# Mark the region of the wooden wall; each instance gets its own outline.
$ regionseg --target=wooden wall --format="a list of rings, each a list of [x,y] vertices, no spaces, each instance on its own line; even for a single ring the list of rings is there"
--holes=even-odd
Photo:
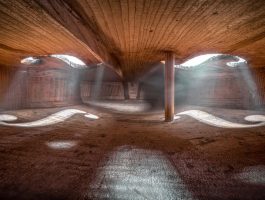
[[[265,70],[260,69],[252,70],[251,71],[247,68],[240,69],[236,68],[232,69],[224,66],[224,67],[198,69],[184,70],[176,70],[175,83],[175,105],[189,105],[206,106],[230,108],[249,109],[259,109],[265,106]],[[141,88],[139,99],[144,99],[148,101],[153,105],[158,106],[163,106],[164,94],[164,81],[163,68],[160,68],[156,73],[146,77],[139,82],[133,84],[129,81],[128,86],[130,99],[135,99],[137,95],[140,82]],[[104,81],[100,84],[98,84],[94,81],[83,81],[81,85],[81,95],[83,100],[104,99],[124,99],[124,94],[122,82],[113,82]]]
[[[259,96],[257,104],[262,105],[265,107],[265,69],[261,69],[257,70],[253,70],[253,76],[257,86],[258,96]]]
[[[33,108],[53,107],[60,106],[65,106],[70,105],[77,104],[81,102],[80,93],[80,75],[78,71],[74,70],[65,69],[39,68],[29,68],[25,70],[11,70],[6,68],[0,67],[0,109],[10,109]]]
[[[229,69],[222,71],[208,72],[204,74],[193,73],[190,77],[190,82],[185,85],[184,86],[182,91],[176,91],[176,97],[180,93],[184,92],[186,94],[185,103],[192,105],[209,106],[232,108],[257,109],[264,106],[265,104],[264,94],[265,90],[265,74],[260,70],[250,71],[247,69],[240,70],[236,69]],[[175,88],[178,88],[177,84]]]
[[[79,72],[72,70],[50,69],[33,69],[28,69],[27,90],[27,107],[48,107],[65,106],[73,104],[80,103],[80,85]]]
[[[175,76],[175,105],[189,105],[206,106],[230,108],[251,109],[259,109],[265,106],[265,69],[260,69],[250,70],[246,68],[242,69],[235,68],[233,69],[224,66],[222,67],[214,67],[210,69],[208,67],[204,69],[189,69],[185,70],[181,69],[176,69]],[[141,81],[142,86],[141,97],[153,104],[163,106],[164,94],[164,84],[163,65],[160,68]]]
[[[100,83],[87,81],[83,81],[81,84],[81,97],[83,101],[89,100],[100,99],[110,99],[123,100],[124,98],[124,92],[122,82],[102,82]]]
[[[185,102],[192,105],[211,106],[225,107],[240,108],[247,108],[251,103],[251,97],[250,92],[246,86],[242,81],[238,80],[233,75],[227,74],[223,76],[219,76],[216,74],[208,74],[208,76],[200,77],[193,77],[191,80],[191,84],[188,84],[186,88],[187,94]],[[178,95],[178,92],[175,94]]]
[[[13,109],[28,108],[51,107],[71,105],[81,103],[81,97],[83,101],[91,99],[115,99],[124,100],[124,91],[122,81],[104,81],[99,84],[94,81],[90,81],[86,80],[80,81],[80,72],[76,70],[52,68],[31,68],[16,70],[0,66],[0,109]],[[228,69],[226,70],[198,71],[194,70],[176,71],[175,102],[176,105],[188,104],[191,105],[249,109],[257,108],[258,109],[265,106],[265,69],[258,69],[250,71],[240,71]],[[141,94],[140,99],[145,99],[155,104],[163,105],[164,92],[163,87],[163,67],[154,75],[141,80]],[[133,98],[136,96],[135,87],[140,85],[129,83],[129,93]],[[257,87],[252,86],[254,82]]]
[[[87,81],[83,81],[81,85],[81,96],[83,101],[90,100],[100,99],[109,100],[107,99],[123,100],[125,99],[124,90],[126,86],[123,84],[127,84],[129,99],[141,99],[139,93],[138,95],[139,84],[136,82],[123,82],[119,81],[113,82],[104,81],[100,83]]]
[[[13,70],[1,66],[0,69],[0,110],[7,109],[17,109],[22,108],[26,106],[26,95],[27,97],[26,82],[27,74],[25,70],[21,70],[17,71],[13,69]]]

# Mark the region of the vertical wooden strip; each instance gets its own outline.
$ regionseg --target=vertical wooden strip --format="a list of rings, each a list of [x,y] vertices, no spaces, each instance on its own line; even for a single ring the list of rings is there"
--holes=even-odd
[[[165,72],[165,121],[168,122],[173,121],[174,119],[174,53],[172,52],[166,52]]]

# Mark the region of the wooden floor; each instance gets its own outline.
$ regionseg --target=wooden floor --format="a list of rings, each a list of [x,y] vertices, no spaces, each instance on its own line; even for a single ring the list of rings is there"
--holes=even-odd
[[[252,200],[265,198],[265,126],[250,128],[222,128],[200,122],[188,116],[183,116],[172,123],[163,123],[163,112],[156,112],[140,114],[125,114],[97,108],[93,109],[84,105],[70,107],[99,116],[99,119],[90,119],[85,117],[83,113],[76,114],[62,122],[56,124],[37,127],[20,127],[0,126],[0,199],[39,199],[59,200],[64,199],[162,199],[200,200],[209,199],[247,199]],[[244,121],[244,117],[251,114],[263,114],[257,111],[232,110],[208,108],[180,107],[175,112],[198,109],[227,120],[244,124],[251,124]],[[66,108],[7,111],[0,114],[8,114],[17,116],[19,123],[34,121],[48,116],[62,110],[71,109]]]

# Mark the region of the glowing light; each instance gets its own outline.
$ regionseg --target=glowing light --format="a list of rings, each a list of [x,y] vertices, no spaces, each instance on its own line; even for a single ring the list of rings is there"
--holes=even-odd
[[[197,66],[201,64],[214,57],[220,56],[225,54],[204,54],[206,55],[201,55],[188,60],[185,62],[181,64],[177,65],[174,66],[177,68],[188,68]],[[240,57],[236,56],[234,56],[238,61],[231,62],[227,62],[226,65],[230,67],[236,67],[241,64],[246,64],[247,62],[246,60]],[[164,60],[159,62],[165,64],[165,62]]]
[[[161,199],[165,200],[174,199],[178,199],[193,200],[192,196],[185,185],[180,176],[167,158],[161,151],[154,151],[136,148],[132,146],[122,146],[117,149],[111,154],[108,156],[108,160],[103,166],[99,168],[95,181],[91,183],[89,191],[87,195],[89,199]]]
[[[51,55],[51,57],[54,57],[60,59],[68,64],[72,67],[74,68],[78,68],[80,69],[85,68],[87,67],[85,63],[79,59],[73,56],[67,55],[63,55],[57,54],[55,55]]]
[[[8,116],[4,114],[5,115],[0,115],[0,120],[0,125],[8,126],[23,127],[35,127],[46,126],[56,124],[62,122],[76,114],[84,114],[88,115],[86,117],[95,119],[98,118],[96,115],[94,115],[87,113],[84,111],[76,109],[66,109],[53,114],[49,116],[42,119],[30,122],[20,123],[8,123],[3,121],[7,121],[8,120],[1,120],[2,119],[9,119],[8,121],[12,121],[17,119],[17,117],[15,116],[10,115]]]
[[[85,116],[85,117],[93,120],[98,119],[99,119],[99,117],[95,115],[91,114],[87,114],[83,116]]]
[[[51,148],[54,149],[69,149],[77,145],[77,142],[75,141],[52,141],[50,142],[46,142],[46,145]]]
[[[3,121],[13,121],[17,120],[17,117],[12,115],[2,114],[4,115],[0,115],[0,122]]]
[[[241,180],[242,182],[254,184],[265,185],[265,166],[263,165],[259,165],[257,166],[253,166],[245,168],[239,173],[234,176],[234,178]]]
[[[254,122],[258,122],[265,121],[265,116],[263,115],[251,115],[244,118],[246,121]]]
[[[22,58],[21,63],[24,64],[29,65],[38,63],[40,60],[36,58],[32,57],[28,57],[23,59]]]
[[[124,101],[123,102],[119,101],[115,102],[116,101],[109,102],[111,101],[88,101],[84,102],[86,103],[93,106],[101,107],[107,109],[108,109],[119,112],[128,112],[132,113],[137,112],[142,112],[149,109],[150,107],[150,105],[144,102],[139,103],[138,101],[137,105],[132,101],[133,102]]]
[[[238,59],[238,61],[234,62],[227,62],[227,65],[231,67],[236,67],[241,64],[246,64],[247,63],[245,59],[244,61],[244,59],[237,56],[234,57]]]
[[[199,65],[208,60],[211,58],[221,55],[222,54],[207,54],[203,55],[197,56],[181,64],[180,65],[180,66],[185,67],[193,67]]]
[[[190,116],[191,117],[201,122],[212,126],[224,128],[250,128],[254,127],[265,126],[265,116],[263,115],[252,115],[245,117],[245,120],[253,122],[259,122],[261,123],[253,124],[243,124],[231,122],[220,118],[203,111],[197,110],[189,110],[176,114],[176,115],[174,119],[179,119],[179,116],[184,115]]]

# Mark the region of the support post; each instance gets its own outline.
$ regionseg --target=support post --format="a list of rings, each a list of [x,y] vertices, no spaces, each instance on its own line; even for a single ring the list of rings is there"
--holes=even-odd
[[[124,81],[123,82],[124,95],[124,99],[127,100],[129,99],[129,91],[128,82]]]
[[[174,120],[174,76],[174,61],[175,63],[174,53],[172,52],[166,52],[165,69],[165,109],[165,120],[166,122],[170,122]]]
[[[140,100],[141,96],[141,94],[142,84],[144,83],[140,82],[138,84],[137,96],[136,99],[139,100]]]

